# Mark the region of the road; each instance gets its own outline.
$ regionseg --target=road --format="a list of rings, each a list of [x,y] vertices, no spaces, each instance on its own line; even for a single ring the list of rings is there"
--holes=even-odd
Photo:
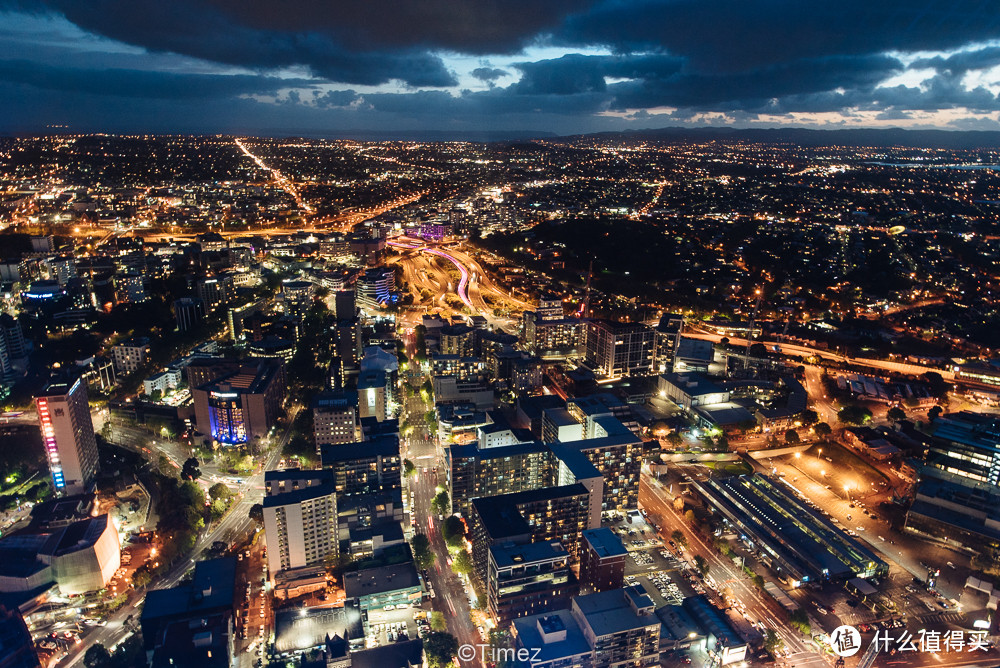
[[[471,617],[471,608],[465,588],[460,578],[450,569],[448,549],[441,535],[440,523],[430,509],[439,484],[445,486],[447,482],[443,458],[439,445],[419,419],[413,421],[421,424],[404,440],[404,456],[416,465],[416,474],[407,481],[412,496],[411,511],[415,531],[427,535],[435,556],[435,564],[428,569],[428,584],[433,587],[435,594],[432,604],[435,610],[442,613],[446,621],[448,632],[455,636],[460,644],[475,645],[484,642]],[[404,413],[420,418],[434,405],[423,400],[418,392],[404,402]],[[405,379],[420,385],[426,377],[414,362]],[[405,338],[407,353],[411,360],[415,357],[414,338],[412,334]],[[463,663],[467,667],[480,665],[477,661]]]
[[[199,537],[192,551],[186,559],[177,564],[155,583],[155,589],[175,587],[199,558],[216,541],[230,540],[234,536],[250,530],[253,522],[249,517],[250,506],[263,500],[264,471],[276,468],[283,448],[289,438],[295,408],[288,421],[286,428],[258,470],[243,481],[239,488],[238,496],[230,510],[219,522]],[[70,668],[80,662],[89,647],[98,642],[109,648],[121,642],[130,631],[123,624],[128,617],[138,618],[146,594],[133,591],[126,605],[109,617],[105,627],[96,627],[75,647],[76,651],[55,664],[61,668]]]

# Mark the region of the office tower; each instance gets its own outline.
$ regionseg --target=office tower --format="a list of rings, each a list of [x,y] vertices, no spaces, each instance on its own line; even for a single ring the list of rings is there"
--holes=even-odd
[[[641,323],[630,323],[596,320],[590,322],[587,328],[586,345],[586,360],[595,365],[598,372],[610,378],[616,378],[629,375],[642,375],[650,373],[652,368],[654,339],[653,330]]]
[[[194,328],[203,320],[205,314],[203,302],[200,299],[191,297],[184,297],[174,301],[173,306],[176,324],[178,330],[183,332],[188,331]]]
[[[357,415],[358,399],[358,392],[350,391],[320,393],[312,403],[315,442],[318,453],[325,445],[341,445],[360,441],[359,424]]]
[[[56,491],[68,494],[78,494],[86,492],[91,486],[98,470],[98,456],[95,435],[90,413],[86,385],[78,377],[75,381],[50,383],[35,400],[39,422],[50,470]]]

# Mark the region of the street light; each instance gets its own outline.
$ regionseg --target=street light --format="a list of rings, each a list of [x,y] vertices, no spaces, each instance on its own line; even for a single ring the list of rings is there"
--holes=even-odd
[[[850,496],[849,491],[850,493],[851,485],[849,484],[844,484],[844,489],[847,495],[847,499],[850,504]]]

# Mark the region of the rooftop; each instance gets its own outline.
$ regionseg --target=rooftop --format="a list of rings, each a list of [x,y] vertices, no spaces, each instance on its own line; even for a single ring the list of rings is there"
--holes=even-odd
[[[384,566],[345,573],[344,578],[344,586],[347,599],[351,599],[417,587],[421,585],[412,560],[404,563]]]
[[[628,552],[619,536],[606,527],[601,527],[584,531],[582,535],[587,544],[595,551],[600,558],[607,558],[625,556]]]

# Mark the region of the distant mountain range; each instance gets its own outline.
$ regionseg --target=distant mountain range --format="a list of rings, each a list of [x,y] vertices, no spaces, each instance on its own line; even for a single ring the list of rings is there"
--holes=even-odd
[[[585,138],[613,138],[680,142],[737,141],[753,143],[786,144],[814,147],[824,146],[889,147],[960,149],[1000,148],[1000,131],[911,130],[899,128],[875,129],[844,129],[822,130],[794,128],[750,129],[707,127],[698,128],[668,127],[669,128],[597,133],[560,137],[562,141]]]

